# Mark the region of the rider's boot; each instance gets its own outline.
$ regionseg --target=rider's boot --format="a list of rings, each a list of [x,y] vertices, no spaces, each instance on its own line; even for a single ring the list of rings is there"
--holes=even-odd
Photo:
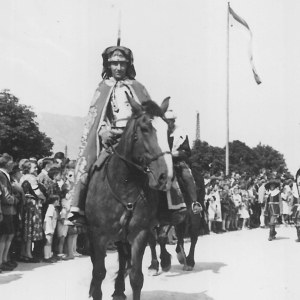
[[[201,204],[197,201],[197,189],[196,184],[193,177],[190,168],[185,164],[187,163],[183,163],[181,164],[182,170],[181,177],[182,177],[184,184],[185,185],[187,189],[189,194],[192,201],[192,210],[194,214],[200,214],[201,210],[202,212],[202,208]]]
[[[85,203],[87,194],[88,180],[88,176],[86,175],[87,176],[82,176],[78,182],[75,186],[74,191],[71,210],[72,216],[68,218],[69,220],[73,222],[75,226],[80,226],[78,227],[86,226],[87,224],[87,220],[85,214],[84,215]]]

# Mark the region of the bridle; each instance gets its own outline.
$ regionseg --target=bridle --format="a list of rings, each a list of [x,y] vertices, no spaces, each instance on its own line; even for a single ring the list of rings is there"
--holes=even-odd
[[[110,147],[115,155],[128,164],[132,166],[146,174],[150,172],[151,172],[149,166],[152,162],[157,160],[160,157],[165,155],[166,154],[171,154],[171,151],[165,151],[151,157],[152,158],[143,157],[141,160],[142,164],[140,165],[130,160],[129,160],[117,152],[117,151],[111,144]],[[144,110],[143,112],[133,118],[134,120],[133,136],[131,144],[130,151],[133,152],[133,148],[135,143],[138,139],[137,134],[137,120],[145,114]]]

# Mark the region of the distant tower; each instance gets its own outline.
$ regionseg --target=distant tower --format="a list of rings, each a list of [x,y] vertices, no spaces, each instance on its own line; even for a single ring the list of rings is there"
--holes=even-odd
[[[68,156],[68,148],[66,144],[65,149],[65,158],[69,157]]]
[[[197,117],[196,126],[196,140],[200,140],[200,116],[198,111],[197,110],[197,115],[196,119]]]

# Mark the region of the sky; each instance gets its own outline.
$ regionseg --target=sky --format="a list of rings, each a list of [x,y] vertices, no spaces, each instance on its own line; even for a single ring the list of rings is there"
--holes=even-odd
[[[177,123],[185,127],[192,142],[195,138],[196,124],[196,112],[200,112],[200,138],[215,146],[224,147],[226,142],[227,46],[227,14],[228,2],[223,0],[124,0],[120,1],[96,0],[26,0],[2,0],[0,15],[0,90],[7,88],[24,104],[32,106],[37,113],[46,112],[75,116],[85,116],[95,90],[101,80],[102,60],[101,54],[106,47],[116,45],[119,11],[122,11],[121,26],[122,33],[121,44],[133,50],[137,74],[136,79],[145,85],[153,100],[159,103],[167,96],[171,96],[171,107],[178,116]],[[253,77],[248,55],[249,34],[234,20],[230,18],[229,41],[229,85],[230,141],[239,140],[254,148],[259,143],[269,145],[284,154],[289,170],[294,174],[300,166],[300,113],[300,35],[295,32],[300,26],[300,2],[295,0],[235,0],[230,2],[231,8],[249,24],[253,34],[253,47],[254,63],[263,84],[257,85]]]

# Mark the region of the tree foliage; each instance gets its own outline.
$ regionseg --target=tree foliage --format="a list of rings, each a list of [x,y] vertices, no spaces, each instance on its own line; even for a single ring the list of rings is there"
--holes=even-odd
[[[45,135],[45,133],[40,132],[38,123],[34,121],[35,115],[30,106],[22,105],[19,103],[19,99],[9,93],[9,90],[3,90],[0,94],[0,153],[9,153],[16,160],[23,158],[35,157],[39,158],[51,155],[53,144],[50,138]]]
[[[258,175],[262,169],[268,170],[282,174],[289,174],[283,154],[274,149],[270,146],[260,144],[253,148],[251,148],[244,143],[238,140],[229,143],[229,172],[237,172],[241,174],[245,173],[249,175]],[[208,172],[212,174],[216,174],[221,171],[225,172],[225,148],[214,147],[203,141],[196,140],[193,145],[192,151],[192,155],[190,158],[190,162],[193,168],[195,168],[203,172]]]

